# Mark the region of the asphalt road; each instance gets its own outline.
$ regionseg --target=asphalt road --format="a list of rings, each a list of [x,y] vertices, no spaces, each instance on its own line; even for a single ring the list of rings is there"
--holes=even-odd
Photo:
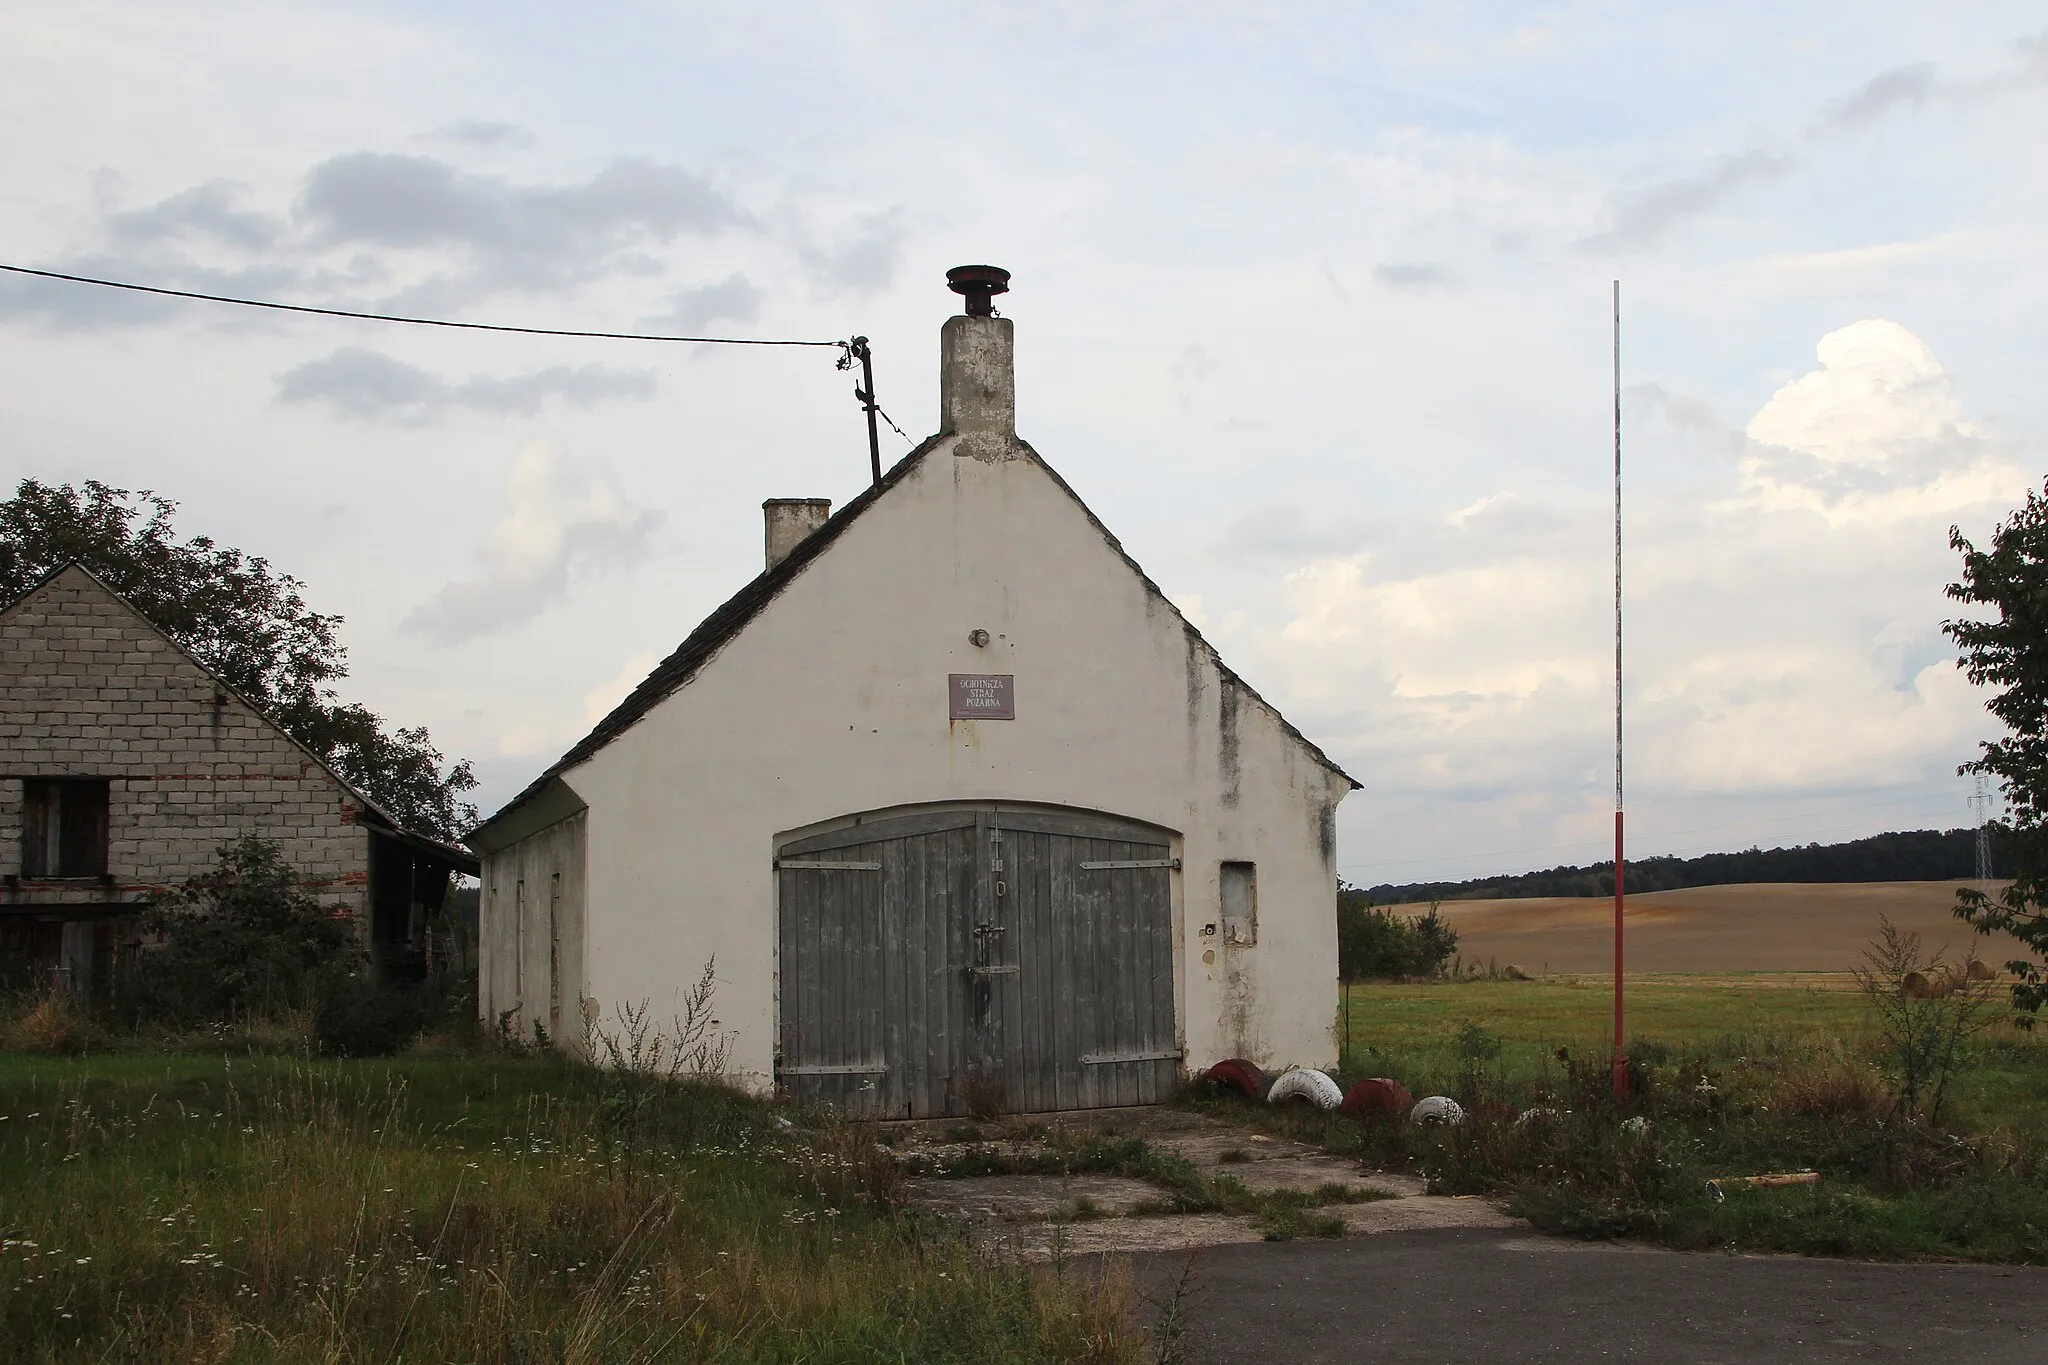
[[[1397,1362],[1623,1361],[1710,1362],[1928,1361],[2039,1364],[2048,1345],[2048,1269],[1887,1264],[1799,1258],[1686,1254],[1478,1230],[1432,1230],[1343,1239],[1213,1247],[1189,1254],[1157,1253],[1135,1259],[1135,1277],[1157,1313],[1186,1267],[1193,1264],[1181,1305],[1189,1365]]]

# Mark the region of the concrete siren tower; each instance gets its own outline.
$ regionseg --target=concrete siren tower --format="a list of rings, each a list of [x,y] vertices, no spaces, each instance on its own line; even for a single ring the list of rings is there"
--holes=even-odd
[[[948,319],[941,332],[941,434],[958,436],[954,454],[991,462],[1012,457],[1016,442],[1013,322],[996,314],[992,296],[1008,292],[1009,271],[993,266],[968,264],[947,271],[948,287],[965,298],[965,312]]]

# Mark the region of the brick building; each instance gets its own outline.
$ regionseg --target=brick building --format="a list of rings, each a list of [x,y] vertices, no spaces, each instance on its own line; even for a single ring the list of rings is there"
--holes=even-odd
[[[221,844],[249,832],[273,840],[320,902],[357,921],[381,975],[417,976],[453,947],[432,933],[453,872],[476,873],[472,855],[409,832],[343,781],[90,572],[73,562],[0,611],[0,958],[15,970],[54,971],[80,991],[105,981],[117,955],[136,942],[136,916],[150,896],[211,869]]]

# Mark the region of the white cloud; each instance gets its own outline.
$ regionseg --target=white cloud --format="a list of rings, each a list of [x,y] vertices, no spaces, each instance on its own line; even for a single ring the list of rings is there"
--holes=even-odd
[[[451,643],[485,634],[536,615],[568,593],[573,579],[638,560],[663,519],[659,512],[631,505],[598,470],[571,468],[552,448],[536,443],[520,453],[509,475],[504,514],[488,534],[480,553],[485,573],[477,579],[448,583],[435,597],[415,608],[405,620],[408,627]]]
[[[900,265],[909,230],[901,210],[860,214],[840,228],[829,242],[806,245],[799,254],[815,280],[828,288],[857,295],[871,294],[892,283]]]
[[[1890,524],[1943,519],[1972,506],[2018,499],[2029,484],[2027,473],[1964,415],[1951,375],[1925,343],[1898,323],[1868,319],[1826,334],[1816,348],[1821,367],[1781,387],[1748,423],[1745,434],[1753,445],[1741,460],[1741,507],[1773,511],[1809,511],[1836,525],[1849,522]]]
[[[691,333],[701,331],[721,320],[749,323],[757,321],[766,296],[764,291],[752,284],[744,274],[736,272],[719,281],[676,291],[670,310],[648,320],[649,325],[672,327]]]
[[[1766,297],[1781,298],[1791,292],[1812,294],[1862,291],[1896,276],[1899,269],[1951,259],[1962,253],[1982,252],[1991,242],[1975,234],[1950,233],[1924,239],[1883,243],[1821,251],[1777,253],[1757,259],[1741,268],[1737,278],[1737,287]]]
[[[561,366],[502,378],[480,374],[456,383],[368,348],[346,347],[278,375],[278,397],[281,402],[317,405],[344,419],[426,425],[457,409],[497,415],[533,416],[551,401],[584,409],[610,400],[652,398],[657,383],[652,370],[622,368],[593,363],[575,367]]]
[[[1919,62],[1882,72],[1848,94],[1830,103],[1824,112],[1820,126],[1827,131],[1861,131],[1895,109],[1903,107],[1916,108],[1925,104],[1938,85],[1933,63]]]
[[[1383,262],[1374,267],[1372,274],[1376,282],[1389,288],[1416,291],[1423,291],[1453,287],[1457,282],[1456,274],[1441,264],[1430,262]]]
[[[516,725],[498,736],[495,743],[496,752],[500,757],[525,758],[548,753],[557,747],[547,727],[531,722]]]
[[[1804,645],[1782,641],[1751,649],[1708,650],[1660,669],[1636,698],[1640,762],[1646,770],[1680,776],[1686,789],[1725,793],[1886,785],[1919,774],[1932,764],[1966,756],[1983,723],[1982,697],[1948,660],[1929,663],[1903,689],[1893,686],[1866,643],[1828,632]]]
[[[594,725],[611,712],[652,671],[657,659],[652,651],[641,651],[625,661],[617,675],[583,694],[584,717],[587,724]]]
[[[524,716],[494,734],[490,742],[497,757],[508,759],[552,758],[573,743],[588,728],[604,718],[649,674],[658,659],[652,650],[641,651],[625,660],[617,674],[582,694],[582,729],[577,729],[569,717],[561,715]]]
[[[1893,322],[1863,321],[1827,334],[1818,345],[1819,368],[1784,383],[1753,415],[1728,475],[1739,491],[1720,501],[1652,487],[1635,495],[1629,567],[1629,720],[1638,778],[1667,793],[1780,792],[1907,783],[1961,761],[1984,726],[1981,696],[1959,676],[1938,636],[1948,520],[1966,513],[1995,514],[2025,491],[2025,472],[1963,409],[1949,372],[1919,337]],[[1409,546],[1316,558],[1287,576],[1287,623],[1264,643],[1296,702],[1320,711],[1348,751],[1413,788],[1499,801],[1600,791],[1611,710],[1611,560],[1604,520],[1592,506],[1543,508],[1505,491],[1441,517],[1426,558]]]
[[[638,6],[482,20],[466,11],[88,1],[0,8],[0,123],[62,134],[16,141],[6,184],[15,260],[214,293],[547,327],[875,340],[883,406],[917,437],[934,409],[944,267],[987,259],[1016,272],[1020,412],[1030,436],[1154,576],[1191,596],[1231,663],[1368,785],[1340,813],[1341,865],[1517,851],[1603,833],[1607,762],[1606,265],[1569,247],[1608,229],[1646,250],[1629,265],[1631,727],[1648,820],[1725,827],[1850,773],[1953,790],[1940,622],[1949,519],[1979,537],[2007,506],[2005,465],[2038,467],[2048,401],[2030,369],[2045,285],[2035,241],[2048,199],[2047,45],[2023,6],[1930,26],[1908,5],[1755,8],[1706,22],[1644,7],[1558,7],[1533,35],[1483,7],[1348,7],[1305,16],[1030,6],[861,16],[814,4],[705,13],[679,27]],[[363,698],[480,761],[486,808],[525,785],[541,756],[583,723],[585,694],[629,652],[670,643],[759,569],[759,499],[782,493],[852,496],[867,480],[863,429],[830,352],[690,349],[427,333],[0,279],[0,418],[20,475],[154,487],[182,500],[181,525],[271,555],[346,625]],[[1743,430],[1815,337],[1860,317],[1905,321],[1963,376],[1947,435],[1841,456],[1858,398],[1840,374],[1812,449],[1754,444]],[[614,507],[588,507],[580,474],[545,502],[561,538],[499,531],[512,422],[535,405],[562,452],[607,452]],[[585,592],[643,505],[674,519],[675,573]],[[318,404],[275,402],[277,372],[354,346],[417,366],[320,365],[296,382]],[[661,402],[581,401],[639,396],[583,369],[660,365]],[[995,83],[960,50],[995,51],[1046,81]],[[1680,789],[1725,792],[1726,807],[1677,814]],[[421,628],[475,635],[460,651],[422,651]],[[488,630],[556,604],[533,628]],[[606,63],[558,60],[595,43]]]
[[[1963,421],[1949,374],[1926,344],[1902,326],[1885,320],[1865,320],[1826,334],[1815,348],[1820,367],[1778,389],[1745,428],[1752,441],[1807,451],[1833,462],[1882,463],[1898,444],[1976,435]]]
[[[1611,209],[1611,225],[1606,231],[1577,243],[1583,251],[1635,250],[1653,246],[1682,224],[1711,212],[1746,188],[1782,179],[1793,171],[1793,163],[1785,156],[1766,149],[1756,148],[1720,158],[1695,174],[1656,181],[1616,197]]]

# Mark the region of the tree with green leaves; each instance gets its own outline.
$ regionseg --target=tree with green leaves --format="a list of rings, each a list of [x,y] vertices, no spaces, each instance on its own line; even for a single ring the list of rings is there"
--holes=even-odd
[[[1457,949],[1458,933],[1443,917],[1435,901],[1422,915],[1401,916],[1386,907],[1373,904],[1369,892],[1339,884],[1338,923],[1339,977],[1345,981],[1416,976],[1435,977],[1443,974]]]
[[[1981,744],[1979,757],[1958,769],[1964,774],[1982,774],[1997,780],[2006,803],[2006,832],[2001,842],[2012,881],[1993,895],[1971,887],[1959,890],[1956,914],[1982,933],[2005,932],[2048,959],[2048,494],[2029,492],[2025,504],[1994,530],[1989,550],[1980,550],[1952,526],[1949,544],[1964,558],[1961,581],[1947,586],[1949,598],[1987,611],[1983,616],[1946,621],[1942,628],[1960,648],[1959,664],[1973,684],[1997,689],[1987,708],[2006,727],[2007,735]],[[2011,994],[2021,1022],[2029,1024],[2048,998],[2048,969],[2041,960],[2016,959],[2007,966],[2019,979]]]
[[[337,636],[342,617],[317,613],[304,601],[302,581],[274,571],[269,562],[201,536],[181,540],[172,522],[177,504],[148,490],[136,492],[89,480],[78,486],[28,480],[0,508],[0,602],[10,601],[68,562],[79,561],[325,763],[409,830],[450,841],[475,824],[478,812],[462,796],[477,785],[467,760],[448,765],[423,727],[387,729],[383,720],[360,704],[340,702],[331,685],[347,676],[346,653]]]

